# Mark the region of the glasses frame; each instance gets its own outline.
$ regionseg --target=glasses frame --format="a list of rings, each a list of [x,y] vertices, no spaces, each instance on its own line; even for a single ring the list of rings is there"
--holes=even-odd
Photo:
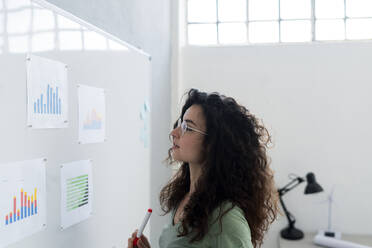
[[[191,130],[199,133],[203,135],[208,135],[207,133],[195,128],[190,127],[184,119],[182,122],[180,117],[177,122],[177,127],[180,127],[181,129],[181,137],[187,132],[185,131],[189,131]]]

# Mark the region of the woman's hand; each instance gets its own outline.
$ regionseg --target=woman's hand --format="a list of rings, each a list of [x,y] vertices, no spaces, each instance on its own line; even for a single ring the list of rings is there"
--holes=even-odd
[[[137,242],[137,246],[133,246],[133,242],[136,237],[138,230],[137,228],[135,231],[135,232],[132,233],[132,235],[128,240],[128,248],[137,248],[135,247],[142,248],[151,248],[150,244],[147,238],[143,235],[141,236]]]

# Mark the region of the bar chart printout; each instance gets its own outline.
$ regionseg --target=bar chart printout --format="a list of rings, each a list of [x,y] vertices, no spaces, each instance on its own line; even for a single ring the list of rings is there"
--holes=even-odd
[[[8,212],[10,213],[5,215],[5,225],[9,225],[16,222],[21,221],[30,217],[37,214],[37,189],[35,188],[33,194],[29,193],[29,195],[21,189],[19,193],[19,197],[15,196],[11,200],[13,204],[13,208]],[[30,197],[31,194],[31,199]]]
[[[65,64],[52,60],[32,55],[28,55],[27,60],[27,96],[28,100],[27,103],[28,125],[33,128],[63,128],[68,126],[68,111],[67,96],[68,92],[67,77],[67,68]]]
[[[2,220],[0,224],[0,247],[4,247],[42,230],[46,228],[46,202],[45,198],[46,194],[45,171],[45,159],[38,159],[18,162],[2,165],[0,165],[0,195],[2,196],[0,200],[0,214]]]
[[[63,164],[61,167],[61,228],[65,229],[86,219],[90,217],[92,213],[92,199],[93,195],[92,172],[92,164],[90,160],[84,160]]]
[[[40,94],[39,98],[37,98],[34,102],[34,111],[33,109],[34,114],[55,115],[61,115],[62,111],[61,97],[59,95],[59,87],[54,88],[50,85],[48,83],[46,91],[45,92]]]
[[[67,191],[66,208],[68,212],[88,204],[89,196],[89,185],[88,174],[84,174],[86,175],[83,175],[72,178],[67,179]]]
[[[100,88],[92,87],[84,85],[78,85],[79,116],[79,143],[83,144],[90,143],[96,143],[105,141],[105,93],[104,89]]]

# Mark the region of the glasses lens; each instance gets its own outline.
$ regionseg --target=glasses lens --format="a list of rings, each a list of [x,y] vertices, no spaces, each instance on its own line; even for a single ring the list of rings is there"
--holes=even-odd
[[[181,124],[182,135],[186,132],[187,128],[187,124],[184,120]]]

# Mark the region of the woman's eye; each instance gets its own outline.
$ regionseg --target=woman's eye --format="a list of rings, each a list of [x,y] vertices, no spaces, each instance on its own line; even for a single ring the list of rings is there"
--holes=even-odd
[[[189,131],[193,131],[193,130],[187,127],[186,130]]]

